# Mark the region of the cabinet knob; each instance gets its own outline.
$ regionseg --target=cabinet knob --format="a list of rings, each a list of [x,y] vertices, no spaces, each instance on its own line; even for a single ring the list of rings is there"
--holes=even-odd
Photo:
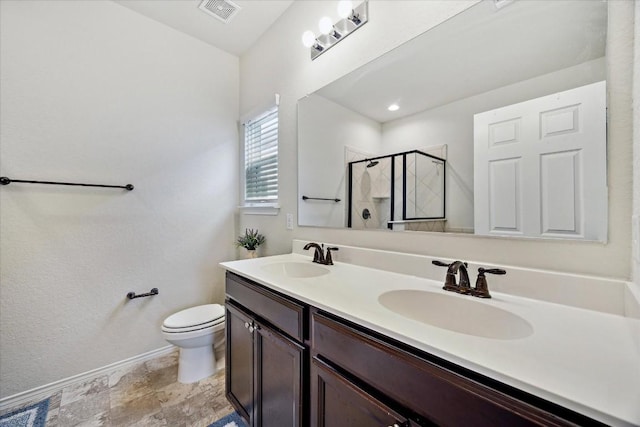
[[[253,333],[255,329],[253,325],[250,325],[248,328],[250,333]]]
[[[251,325],[247,322],[245,322],[244,325],[244,327],[248,329],[250,326]]]

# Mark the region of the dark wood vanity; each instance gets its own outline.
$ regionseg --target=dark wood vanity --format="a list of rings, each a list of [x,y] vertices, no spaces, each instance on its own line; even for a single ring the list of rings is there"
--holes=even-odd
[[[232,404],[251,426],[322,426],[326,427],[383,426],[571,426],[604,425],[592,419],[439,358],[277,292],[228,271],[226,283],[227,346],[226,351],[226,394]]]
[[[251,426],[301,426],[306,424],[305,406],[307,390],[308,345],[304,336],[308,311],[307,306],[275,293],[253,282],[231,273],[227,273],[226,288],[227,297],[226,304],[226,394],[232,404]]]

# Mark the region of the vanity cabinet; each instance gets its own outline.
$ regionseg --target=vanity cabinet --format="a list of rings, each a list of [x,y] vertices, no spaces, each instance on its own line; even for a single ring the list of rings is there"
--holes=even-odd
[[[294,426],[302,426],[304,414],[303,396],[305,388],[305,362],[308,351],[302,341],[305,316],[307,309],[304,305],[297,303],[235,275],[227,274],[226,325],[227,340],[226,355],[226,395],[234,407],[251,426],[277,427]]]
[[[332,314],[308,305],[232,273],[227,273],[227,316],[226,391],[228,399],[251,426],[356,427],[476,426],[604,426],[595,420],[442,359]]]
[[[369,393],[369,402],[375,402],[371,395],[375,394],[377,400],[388,405],[387,410],[394,420],[360,425],[431,425],[454,426],[556,426],[601,425],[597,422],[499,383],[487,385],[491,380],[392,340],[319,310],[313,310],[311,314],[312,346],[312,375],[311,402],[312,426],[332,426],[338,424],[326,423],[326,419],[337,419],[344,409],[327,398],[328,371],[334,376],[330,381],[336,390],[345,386],[334,386],[340,381],[344,384],[359,384],[360,393]],[[549,412],[545,407],[554,408],[556,412]],[[570,419],[565,419],[562,415],[564,411]]]

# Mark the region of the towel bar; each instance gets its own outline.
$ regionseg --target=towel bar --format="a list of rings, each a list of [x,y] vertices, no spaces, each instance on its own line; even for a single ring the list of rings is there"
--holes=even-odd
[[[159,294],[159,292],[158,288],[154,288],[148,293],[140,294],[136,295],[135,292],[130,292],[126,295],[129,300],[133,299],[138,298],[151,296]]]

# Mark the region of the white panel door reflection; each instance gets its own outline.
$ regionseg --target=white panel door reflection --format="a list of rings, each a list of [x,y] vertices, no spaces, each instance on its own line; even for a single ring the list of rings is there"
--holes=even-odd
[[[606,83],[603,81],[474,115],[474,221],[476,234],[566,238],[605,241],[607,236],[606,123]]]

